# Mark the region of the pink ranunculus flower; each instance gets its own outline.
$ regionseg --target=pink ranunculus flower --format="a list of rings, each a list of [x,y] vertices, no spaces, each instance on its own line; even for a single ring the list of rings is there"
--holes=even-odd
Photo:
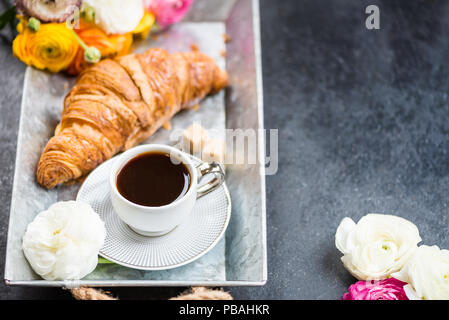
[[[349,287],[348,292],[343,295],[341,299],[344,300],[409,300],[403,288],[407,283],[401,281],[394,278],[390,278],[383,280],[375,280],[359,281]]]
[[[179,21],[182,19],[189,9],[193,2],[193,0],[145,0],[145,8],[154,14],[157,22],[161,27],[166,27]]]

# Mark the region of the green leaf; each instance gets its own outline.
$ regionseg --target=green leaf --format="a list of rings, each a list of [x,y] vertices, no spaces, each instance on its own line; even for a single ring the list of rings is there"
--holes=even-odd
[[[0,17],[0,30],[2,30],[7,24],[11,24],[9,25],[13,26],[13,22],[15,18],[16,13],[16,9],[15,6],[12,6],[1,14]]]
[[[98,264],[114,264],[114,263],[102,257],[98,257]]]

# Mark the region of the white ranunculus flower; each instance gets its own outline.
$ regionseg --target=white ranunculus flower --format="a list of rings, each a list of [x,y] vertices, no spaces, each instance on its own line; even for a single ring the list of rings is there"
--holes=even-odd
[[[108,34],[122,34],[133,31],[137,26],[144,15],[145,10],[143,0],[84,0],[83,4],[88,5],[94,9],[95,13],[95,23]]]
[[[89,204],[74,201],[60,202],[52,205],[49,209],[38,214],[34,220],[28,225],[22,244],[24,254],[35,272],[47,280],[77,280],[82,278],[93,271],[97,264],[99,251],[103,245],[106,235],[104,223]]]
[[[400,280],[409,283],[404,288],[407,295],[410,300],[422,299],[425,300],[449,300],[449,250],[441,250],[436,246],[430,246],[422,245],[415,252],[405,265],[399,272],[392,274],[392,276]]]
[[[417,248],[417,244],[422,240],[416,226],[408,220],[396,216],[379,214],[368,214],[361,219],[357,224],[350,218],[344,218],[341,222],[336,232],[335,240],[337,248],[344,254],[342,260],[347,270],[355,277],[360,280],[380,280],[388,278],[393,273],[399,271],[413,253]]]

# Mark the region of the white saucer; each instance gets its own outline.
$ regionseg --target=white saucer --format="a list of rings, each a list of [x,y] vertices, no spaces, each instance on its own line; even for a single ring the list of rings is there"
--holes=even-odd
[[[198,199],[191,215],[186,221],[165,235],[154,237],[146,237],[135,232],[118,217],[112,206],[109,195],[110,189],[108,181],[111,168],[115,158],[112,158],[95,169],[87,178],[78,192],[77,200],[89,203],[100,216],[105,223],[107,234],[104,246],[100,251],[101,256],[115,263],[131,268],[143,270],[164,270],[178,267],[189,263],[201,257],[214,247],[222,237],[229,223],[231,212],[231,202],[229,193],[225,183],[214,191]],[[201,160],[195,159],[198,163]]]

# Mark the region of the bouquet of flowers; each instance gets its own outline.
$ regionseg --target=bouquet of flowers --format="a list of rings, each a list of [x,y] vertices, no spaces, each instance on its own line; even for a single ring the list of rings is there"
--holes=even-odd
[[[377,214],[367,214],[357,223],[347,217],[342,220],[336,232],[335,241],[337,247],[343,254],[341,259],[346,269],[359,281],[349,287],[348,292],[343,295],[342,300],[449,300],[449,250],[442,250],[437,246],[417,245],[422,241],[417,226],[403,218],[391,215]]]
[[[18,34],[13,42],[13,54],[26,64],[36,68],[53,72],[63,71],[72,75],[76,75],[90,65],[96,63],[102,59],[115,57],[128,54],[134,41],[147,38],[150,31],[163,29],[181,20],[190,8],[193,0],[58,0],[51,1],[40,0],[15,0],[15,5],[4,12],[0,17],[0,29],[8,24],[16,26]],[[17,26],[15,22],[16,16],[18,20]]]

